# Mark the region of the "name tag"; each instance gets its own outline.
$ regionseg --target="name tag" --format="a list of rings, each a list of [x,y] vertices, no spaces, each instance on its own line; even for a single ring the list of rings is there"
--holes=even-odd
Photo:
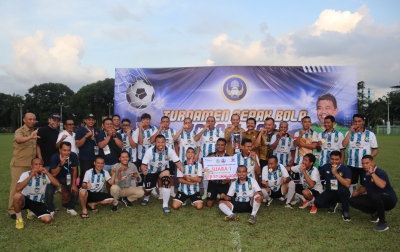
[[[332,179],[331,181],[330,179],[331,186],[331,190],[338,190],[338,180],[336,179]]]
[[[110,149],[108,145],[106,145],[103,149],[104,155],[106,155],[110,154]]]
[[[98,146],[94,146],[94,154],[96,157],[99,153],[99,147]]]

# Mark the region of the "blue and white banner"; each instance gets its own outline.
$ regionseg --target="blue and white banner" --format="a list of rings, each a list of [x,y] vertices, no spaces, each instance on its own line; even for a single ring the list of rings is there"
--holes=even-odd
[[[219,67],[152,68],[117,68],[115,72],[115,82],[114,113],[118,114],[123,118],[129,118],[133,124],[138,124],[143,113],[151,114],[153,126],[159,126],[161,117],[165,115],[171,118],[171,127],[178,130],[182,127],[184,118],[188,117],[192,118],[196,130],[203,128],[206,118],[211,115],[216,118],[216,127],[224,130],[230,123],[231,114],[240,114],[241,128],[246,128],[246,119],[253,116],[257,121],[257,129],[261,128],[266,117],[274,117],[277,127],[280,121],[288,121],[290,131],[301,128],[301,118],[307,115],[311,117],[313,123],[318,124],[327,114],[334,115],[338,124],[345,127],[351,125],[352,115],[357,112],[357,77],[355,68],[348,66],[294,66],[290,67],[270,66],[223,66]]]

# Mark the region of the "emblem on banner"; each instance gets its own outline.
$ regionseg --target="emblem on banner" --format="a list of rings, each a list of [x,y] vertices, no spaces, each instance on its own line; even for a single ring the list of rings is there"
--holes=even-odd
[[[245,78],[239,75],[230,75],[224,80],[222,88],[222,94],[224,98],[230,102],[238,102],[242,100],[246,95],[248,91],[248,86],[247,82]]]

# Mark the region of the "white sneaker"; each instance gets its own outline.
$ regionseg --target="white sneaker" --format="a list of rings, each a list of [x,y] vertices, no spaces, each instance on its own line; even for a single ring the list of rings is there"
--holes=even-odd
[[[51,217],[54,218],[54,213],[56,212],[53,211],[51,212],[50,213]]]
[[[73,209],[69,209],[68,208],[67,213],[73,216],[76,216],[77,214],[77,212]]]
[[[182,204],[182,206],[186,206],[187,202],[188,201],[184,201]]]

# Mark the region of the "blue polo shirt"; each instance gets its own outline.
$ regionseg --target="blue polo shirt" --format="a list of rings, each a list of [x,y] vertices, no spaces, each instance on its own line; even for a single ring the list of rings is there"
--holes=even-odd
[[[100,148],[99,152],[99,156],[104,158],[105,162],[105,165],[112,165],[119,162],[118,158],[119,154],[122,150],[122,149],[117,147],[115,143],[113,138],[111,138],[108,144],[109,150],[110,148],[110,153],[106,155],[105,156],[103,148]],[[107,133],[103,131],[96,135],[96,140],[98,143],[102,141],[107,137]],[[120,140],[122,141],[122,137],[121,134],[117,133],[116,132],[116,137]],[[117,152],[117,149],[119,149],[119,152]]]
[[[333,175],[332,170],[331,172],[332,166],[330,163],[328,163],[319,168],[319,170],[320,174],[325,181],[326,181],[325,186],[325,190],[327,191],[331,191],[331,185],[330,181],[334,179],[337,179],[335,175]],[[339,175],[346,179],[352,179],[352,174],[350,169],[346,166],[342,164],[340,164],[337,169]],[[345,186],[343,185],[338,181],[338,189]]]
[[[71,152],[70,156],[62,166],[60,171],[56,177],[57,178],[66,178],[67,173],[68,173],[72,174],[72,170],[71,172],[72,167],[77,167],[78,165],[78,157],[76,153],[72,152]],[[51,174],[51,170],[58,168],[57,167],[60,163],[60,153],[56,153],[51,157],[50,162],[50,172]]]
[[[97,146],[97,143],[96,138],[94,140],[89,137],[87,137],[83,145],[79,148],[79,159],[83,161],[94,161],[96,157],[95,153],[94,152],[94,146]],[[88,129],[86,127],[82,127],[77,130],[75,137],[75,140],[81,140],[88,133]],[[96,137],[99,134],[99,129],[95,128],[94,126],[94,131]]]
[[[382,189],[377,186],[373,181],[373,180],[372,176],[368,175],[368,177],[366,171],[363,172],[362,176],[361,185],[366,187],[367,191],[366,191],[368,196],[371,197],[372,194],[376,192],[391,195],[394,199],[396,204],[397,202],[397,197],[389,181],[389,179],[387,173],[383,170],[379,168],[377,168],[375,172],[375,173],[378,177],[386,182],[386,186]]]

